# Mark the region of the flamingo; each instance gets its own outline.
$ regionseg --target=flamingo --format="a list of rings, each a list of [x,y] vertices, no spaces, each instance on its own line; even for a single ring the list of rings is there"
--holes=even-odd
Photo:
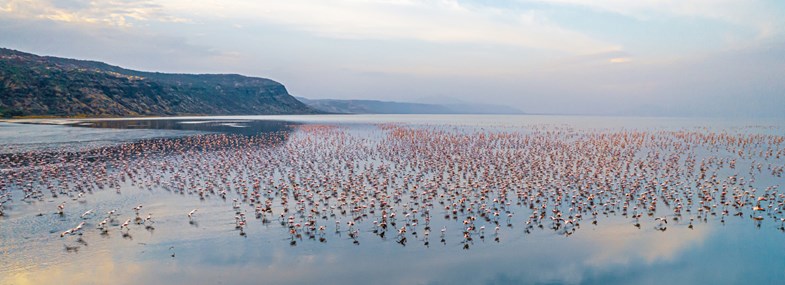
[[[132,209],[136,214],[137,216],[139,213],[139,212],[143,207],[143,205],[139,204],[139,205],[135,207]]]
[[[143,223],[149,226],[155,223],[155,222],[152,218],[152,213],[148,213],[147,217],[144,219]],[[149,222],[149,225],[148,224]]]
[[[130,230],[129,225],[131,223],[131,219],[126,220],[122,225],[121,223],[120,229],[123,230],[121,229],[125,228],[127,232],[128,231]]]
[[[64,210],[66,202],[67,201],[63,201],[57,208],[58,208],[58,214],[62,215],[64,214]]]
[[[81,215],[80,216],[81,218],[86,219],[86,217],[94,212],[94,209],[90,209],[92,210],[89,210],[85,212]]]

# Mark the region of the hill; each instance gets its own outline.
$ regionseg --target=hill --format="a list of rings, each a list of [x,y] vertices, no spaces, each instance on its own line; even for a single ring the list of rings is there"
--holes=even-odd
[[[301,114],[320,113],[291,96],[283,85],[270,79],[251,77],[233,74],[171,74],[130,70],[100,62],[41,56],[8,49],[0,48],[0,116],[6,117],[19,116],[162,116],[185,115],[250,115],[273,114]]]
[[[296,98],[311,107],[318,110],[330,113],[369,114],[524,114],[520,110],[510,107],[485,104],[460,104],[456,103],[444,104],[431,104],[400,102],[369,100],[349,100],[327,99],[311,99],[300,97]]]

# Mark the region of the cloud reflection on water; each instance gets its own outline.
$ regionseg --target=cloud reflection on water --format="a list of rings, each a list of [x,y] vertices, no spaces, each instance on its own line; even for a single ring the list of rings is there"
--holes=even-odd
[[[390,239],[382,241],[366,232],[362,233],[358,247],[345,237],[328,236],[327,244],[305,240],[292,247],[288,245],[287,235],[274,222],[268,228],[252,222],[245,239],[232,230],[231,222],[223,219],[235,215],[226,209],[229,202],[209,199],[205,202],[184,203],[176,193],[124,191],[121,202],[113,192],[102,192],[90,197],[106,205],[110,200],[126,211],[138,203],[145,204],[145,210],[154,212],[158,228],[153,235],[137,228],[133,228],[134,241],[125,240],[116,235],[104,240],[86,233],[90,246],[73,253],[65,253],[56,232],[45,235],[47,246],[40,246],[43,242],[18,241],[29,245],[0,261],[0,268],[12,268],[6,276],[0,276],[0,284],[290,284],[459,284],[584,283],[610,284],[675,283],[739,283],[740,277],[782,266],[781,256],[785,256],[781,243],[782,233],[769,228],[758,231],[748,231],[746,221],[735,225],[731,220],[724,231],[716,224],[701,224],[691,231],[683,224],[670,223],[667,232],[657,232],[650,217],[638,230],[625,219],[616,218],[604,219],[595,227],[585,221],[582,229],[568,237],[537,229],[530,235],[523,234],[521,228],[501,230],[501,243],[476,240],[469,251],[462,251],[457,239],[449,239],[445,247],[433,236],[429,249],[413,238],[405,248]],[[198,220],[203,225],[197,228],[186,225],[185,213],[196,207],[200,209]],[[43,208],[52,210],[59,201],[47,201]],[[169,245],[175,245],[176,258],[170,258]],[[63,223],[66,227],[79,223],[75,215],[73,220]],[[21,225],[27,223],[8,223],[16,218],[9,218],[4,225]],[[5,266],[9,259],[20,264]],[[40,264],[27,258],[47,261]],[[453,238],[455,229],[448,223]]]
[[[628,265],[634,262],[642,262],[646,264],[650,264],[661,261],[668,262],[676,258],[686,248],[693,246],[700,246],[711,232],[711,228],[698,226],[691,230],[682,225],[668,227],[667,231],[662,233],[652,233],[653,229],[638,229],[629,224],[616,224],[612,225],[603,225],[603,231],[586,231],[586,238],[591,245],[603,248],[585,261],[587,265],[599,268],[611,265]],[[653,226],[654,225],[650,224],[642,227]]]
[[[570,237],[538,232],[528,236],[503,236],[503,244],[499,246],[490,241],[476,242],[472,249],[465,251],[455,244],[432,246],[426,249],[414,244],[405,247],[389,242],[384,243],[367,240],[367,245],[355,246],[343,240],[331,239],[327,245],[308,243],[295,247],[289,247],[283,242],[246,238],[229,241],[218,237],[194,241],[189,244],[178,246],[176,258],[167,258],[167,242],[147,247],[127,248],[119,252],[76,253],[70,256],[71,262],[40,266],[13,273],[3,283],[16,284],[159,284],[163,282],[175,284],[315,284],[365,284],[369,282],[381,284],[488,284],[545,283],[578,284],[605,274],[612,274],[622,268],[646,268],[654,265],[672,263],[688,248],[700,243],[713,232],[709,228],[692,230],[674,228],[664,233],[644,232],[626,224],[605,225],[602,231],[587,230]]]

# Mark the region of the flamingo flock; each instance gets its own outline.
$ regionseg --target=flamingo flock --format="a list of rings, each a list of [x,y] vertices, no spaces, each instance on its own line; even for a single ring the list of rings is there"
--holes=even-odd
[[[433,224],[441,227],[439,237],[441,244],[453,240],[467,250],[478,238],[484,241],[490,235],[498,243],[506,232],[550,231],[556,235],[569,236],[586,227],[602,227],[604,219],[621,218],[637,229],[665,232],[670,226],[693,229],[703,223],[723,223],[732,218],[750,221],[754,226],[772,225],[785,233],[784,194],[778,184],[785,168],[785,137],[747,132],[717,132],[706,129],[670,131],[662,130],[583,130],[554,126],[536,126],[526,130],[454,130],[438,127],[414,127],[396,124],[379,124],[373,131],[357,132],[345,127],[322,125],[303,125],[294,133],[275,132],[250,136],[223,134],[206,134],[174,139],[156,139],[83,150],[16,153],[0,156],[0,216],[14,214],[5,208],[15,203],[44,204],[49,200],[62,201],[52,210],[59,216],[77,215],[85,221],[60,233],[60,238],[84,233],[84,225],[94,223],[98,231],[106,235],[117,218],[125,217],[118,230],[127,238],[133,226],[169,226],[153,220],[152,212],[142,219],[143,204],[129,209],[106,209],[98,203],[85,213],[73,213],[67,199],[87,204],[87,198],[98,191],[124,192],[141,190],[176,194],[186,200],[231,199],[232,216],[220,217],[231,223],[241,236],[248,237],[246,228],[278,223],[293,247],[305,238],[323,243],[328,240],[327,230],[332,224],[338,240],[346,239],[357,245],[366,237],[389,238],[402,245],[418,240],[428,247]],[[194,226],[200,214],[196,208],[179,216]]]

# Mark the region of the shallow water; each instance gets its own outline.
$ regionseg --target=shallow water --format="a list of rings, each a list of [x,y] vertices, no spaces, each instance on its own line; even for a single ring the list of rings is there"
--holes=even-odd
[[[728,216],[722,224],[717,216],[707,217],[707,222],[696,221],[691,230],[685,220],[669,222],[666,232],[658,230],[654,217],[642,217],[640,229],[618,213],[600,215],[595,226],[587,216],[570,236],[544,227],[525,232],[523,222],[531,211],[525,206],[511,206],[515,215],[509,228],[502,218],[497,243],[490,222],[484,240],[477,233],[467,249],[460,233],[461,219],[445,219],[443,211],[434,211],[428,247],[422,231],[402,245],[392,233],[384,239],[372,234],[371,218],[358,221],[359,238],[350,239],[344,224],[339,234],[329,222],[324,242],[304,237],[291,246],[292,237],[276,218],[283,207],[275,205],[268,225],[253,218],[253,208],[244,208],[250,217],[243,237],[235,227],[232,196],[225,200],[213,195],[201,201],[193,191],[179,192],[155,186],[134,185],[128,180],[121,183],[119,193],[112,188],[94,191],[82,198],[44,196],[42,200],[21,201],[20,189],[10,188],[14,200],[5,204],[5,214],[0,219],[0,284],[299,284],[308,283],[331,284],[725,284],[753,283],[776,284],[785,280],[785,234],[774,217],[767,217],[759,226],[747,216]],[[174,139],[209,133],[224,133],[247,136],[273,131],[282,142],[265,146],[272,154],[309,134],[308,126],[339,125],[357,145],[372,145],[387,137],[382,124],[396,123],[407,127],[461,133],[484,133],[507,132],[526,134],[550,130],[640,130],[645,131],[680,130],[783,135],[785,125],[777,121],[733,121],[686,119],[518,116],[278,116],[274,117],[239,117],[80,121],[71,126],[1,123],[0,134],[3,152],[50,151],[68,147],[79,151],[128,144],[137,140]],[[155,222],[153,230],[133,224],[125,236],[118,228],[125,218],[133,217],[132,207],[143,204],[142,217],[152,212]],[[120,216],[106,236],[94,228],[106,211],[118,208]],[[783,183],[783,178],[762,172],[754,177],[757,190]],[[169,162],[184,165],[187,154],[160,153],[160,157],[144,158],[154,163]],[[717,176],[745,175],[751,161],[740,159],[736,170],[722,169]],[[86,220],[84,234],[60,237],[61,232]],[[355,163],[376,165],[379,158],[363,157]],[[61,201],[67,201],[65,216],[54,213]],[[198,207],[195,223],[190,223],[185,214]],[[78,214],[93,208],[99,214],[83,219]],[[257,170],[265,177],[267,162],[261,161]],[[446,226],[445,243],[440,242],[439,231]],[[782,158],[768,161],[775,166],[785,164]],[[325,153],[350,151],[324,149],[314,148]],[[286,173],[270,170],[278,180]],[[65,246],[78,246],[77,250],[64,250]],[[719,151],[720,156],[733,156],[728,152]],[[322,160],[328,167],[341,168]],[[348,217],[336,217],[344,223]]]

